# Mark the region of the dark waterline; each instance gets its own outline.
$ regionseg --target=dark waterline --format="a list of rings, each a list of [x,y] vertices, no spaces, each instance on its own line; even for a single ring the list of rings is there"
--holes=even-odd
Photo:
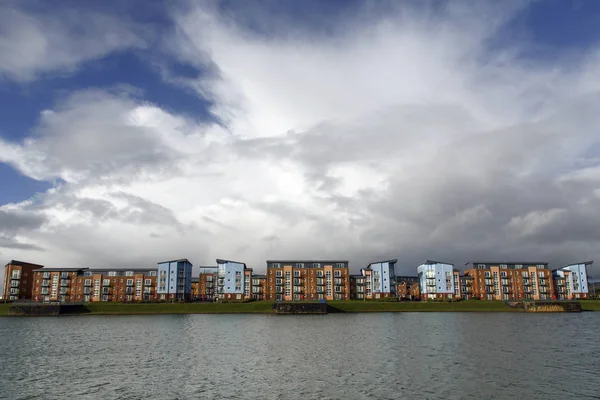
[[[0,399],[138,399],[142,398],[165,399],[209,398],[248,399],[509,399],[543,399],[600,398],[600,380],[598,373],[600,350],[597,330],[600,325],[600,313],[564,314],[460,313],[378,313],[316,316],[216,315],[96,316],[53,318],[0,318]]]

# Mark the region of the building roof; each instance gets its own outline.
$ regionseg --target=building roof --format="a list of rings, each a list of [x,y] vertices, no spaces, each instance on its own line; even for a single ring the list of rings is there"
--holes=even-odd
[[[188,259],[184,258],[180,259],[170,260],[158,262],[157,264],[167,263],[174,262],[186,262],[193,266],[193,265]]]
[[[292,263],[349,263],[349,261],[347,260],[305,260],[299,259],[297,260],[268,260],[265,262],[270,263],[287,263],[285,264]]]
[[[89,270],[89,268],[83,268],[85,267],[79,268],[50,268],[44,267],[46,268],[41,268],[33,270],[33,272],[73,272]]]
[[[471,262],[466,262],[465,265],[472,264],[485,264],[498,265],[502,264],[511,265],[517,264],[524,265],[537,265],[539,264],[548,265],[548,262],[544,262],[538,261],[539,262],[525,261],[504,261],[496,262],[498,261],[493,262],[485,261],[469,261]]]
[[[369,263],[367,267],[368,269],[371,265],[375,264],[382,263],[397,263],[398,260],[396,259],[389,259],[391,260],[376,261]]]
[[[216,259],[217,264],[228,263],[233,263],[242,264],[246,269],[246,265],[245,263],[231,260],[220,259]]]
[[[199,278],[196,278],[192,277],[191,280],[192,283],[197,282],[199,282]]]
[[[261,275],[263,274],[255,275],[254,274],[250,277],[253,278],[258,278],[260,279],[265,278],[266,280],[267,276],[268,275]]]
[[[429,265],[434,264],[438,264],[455,265],[452,263],[445,262],[432,260],[427,260],[422,264]]]
[[[556,271],[563,270],[563,269],[571,266],[584,264],[585,266],[593,264],[593,261],[584,261],[586,262],[581,262],[569,264],[564,266],[560,268],[554,269],[551,271]]]
[[[566,267],[570,266],[583,264],[585,265],[589,265],[593,264],[593,261],[584,261],[586,262],[582,262],[572,263],[564,266],[562,267]]]
[[[6,265],[29,265],[34,266],[43,267],[43,265],[32,263],[21,261],[16,260],[12,260]]]
[[[96,273],[115,272],[128,272],[130,271],[135,273],[139,273],[153,271],[157,271],[157,268],[105,268],[99,269],[95,268],[93,269],[85,268],[85,270],[89,270],[91,272]]]

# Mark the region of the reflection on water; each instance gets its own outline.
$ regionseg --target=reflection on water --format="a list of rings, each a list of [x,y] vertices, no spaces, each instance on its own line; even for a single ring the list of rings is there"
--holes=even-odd
[[[540,399],[600,398],[600,379],[597,371],[600,355],[597,328],[600,324],[600,313],[563,314],[461,313],[379,313],[375,314],[335,314],[319,316],[219,315],[95,316],[36,318],[0,318],[0,399],[85,399],[142,398],[175,399],[199,398],[260,399],[505,399],[513,398]]]

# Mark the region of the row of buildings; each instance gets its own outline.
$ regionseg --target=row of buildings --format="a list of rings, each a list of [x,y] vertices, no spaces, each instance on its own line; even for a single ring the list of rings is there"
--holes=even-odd
[[[155,268],[146,270],[130,269],[48,268],[41,265],[12,260],[5,268],[3,297],[8,300],[29,299],[39,301],[90,302],[176,301],[201,300],[209,301],[247,299],[281,301],[350,300],[373,300],[396,297],[401,300],[448,300],[452,299],[523,300],[580,299],[589,297],[587,269],[593,261],[572,264],[551,271],[546,262],[469,262],[461,273],[453,264],[429,260],[418,266],[416,276],[397,276],[395,272],[397,259],[372,263],[360,270],[360,274],[350,274],[348,260],[267,260],[266,274],[255,274],[245,263],[221,259],[216,260],[216,266],[201,266],[197,277],[192,277],[192,264],[186,259],[158,262]]]

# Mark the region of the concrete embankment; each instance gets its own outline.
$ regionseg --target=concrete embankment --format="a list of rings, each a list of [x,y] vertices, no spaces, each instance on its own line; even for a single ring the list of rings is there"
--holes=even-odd
[[[9,306],[8,313],[9,316],[53,316],[67,314],[80,314],[89,312],[83,304],[64,304],[52,303],[48,304],[44,303],[39,304],[37,303],[15,303]]]

